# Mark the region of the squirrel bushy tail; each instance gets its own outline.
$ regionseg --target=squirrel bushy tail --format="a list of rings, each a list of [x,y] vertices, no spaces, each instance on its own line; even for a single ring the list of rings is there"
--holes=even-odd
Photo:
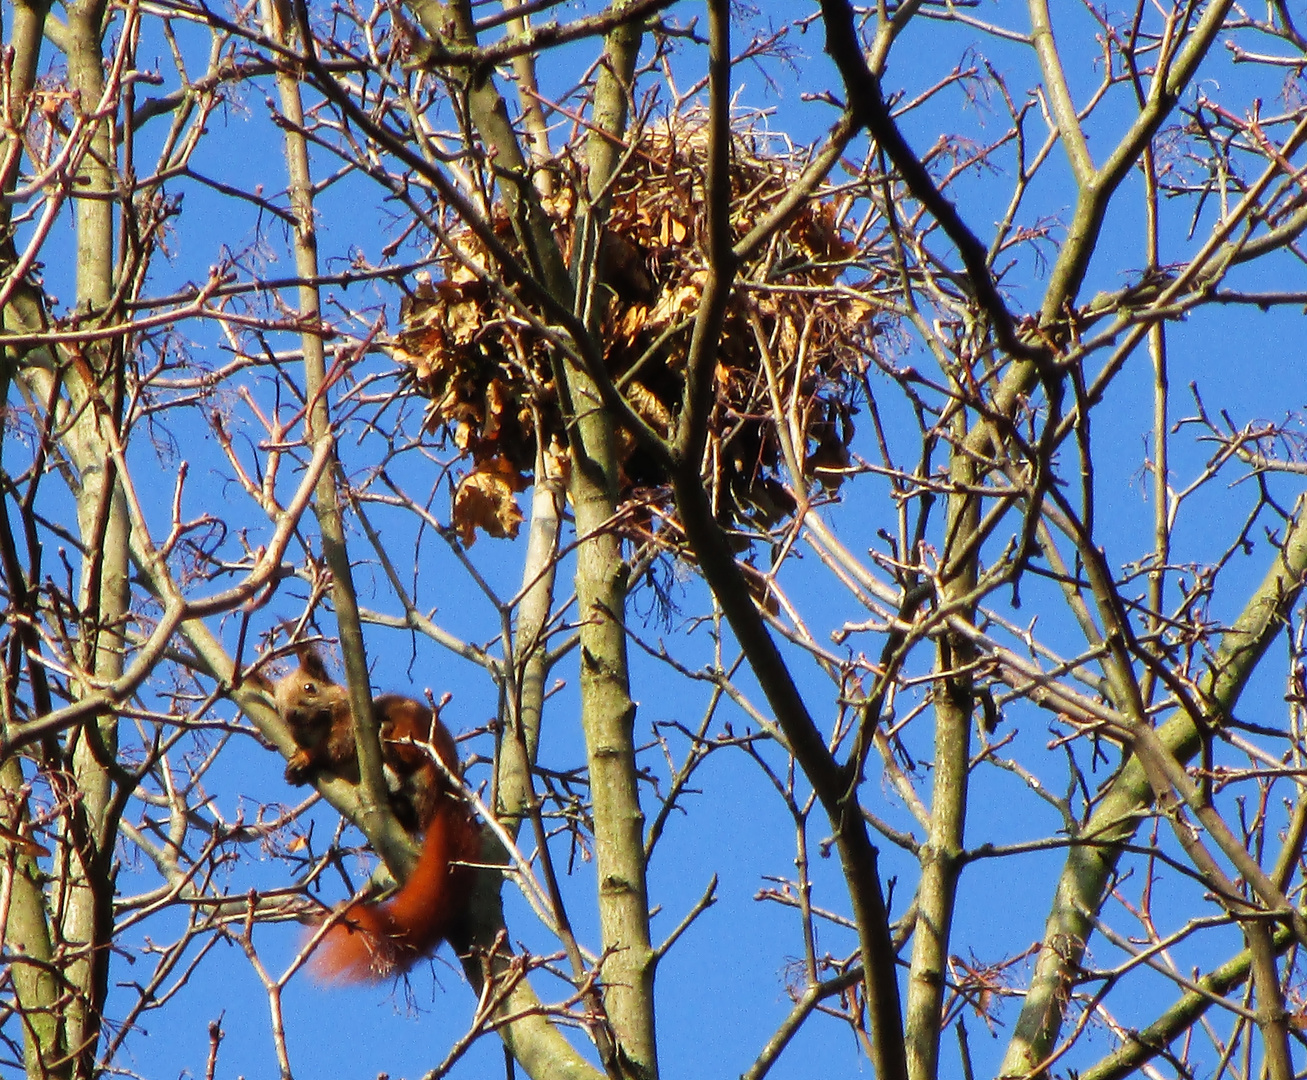
[[[422,852],[411,874],[395,896],[381,904],[355,903],[331,918],[337,919],[317,946],[310,963],[315,974],[326,981],[377,981],[404,973],[454,931],[465,914],[476,874],[471,864],[480,857],[480,834],[467,808],[451,794],[438,799],[426,826]]]

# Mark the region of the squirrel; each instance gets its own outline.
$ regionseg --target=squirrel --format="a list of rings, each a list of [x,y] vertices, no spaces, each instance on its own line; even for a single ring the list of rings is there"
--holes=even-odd
[[[397,817],[408,830],[424,832],[422,851],[412,871],[397,893],[385,903],[350,902],[319,942],[312,965],[317,975],[327,980],[376,981],[406,972],[459,926],[467,910],[476,871],[467,864],[480,858],[480,833],[469,808],[429,756],[432,748],[449,773],[458,774],[459,762],[454,739],[439,718],[439,711],[401,695],[383,694],[371,702],[384,762],[400,783],[391,800]],[[308,783],[314,771],[325,769],[356,785],[359,781],[357,750],[347,688],[331,680],[316,649],[306,645],[298,650],[299,667],[272,686],[276,705],[299,747],[285,766],[286,781],[296,785]]]

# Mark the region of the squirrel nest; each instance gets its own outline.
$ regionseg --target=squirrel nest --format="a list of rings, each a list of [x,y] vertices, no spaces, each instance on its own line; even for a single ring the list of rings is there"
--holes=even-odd
[[[717,351],[715,386],[703,472],[720,521],[744,544],[787,520],[796,508],[795,488],[835,493],[848,469],[854,400],[880,331],[872,299],[859,291],[857,251],[835,194],[819,191],[801,203],[756,255],[738,269]],[[494,536],[514,536],[521,517],[512,495],[531,484],[538,444],[565,457],[566,439],[548,338],[526,313],[531,299],[518,283],[496,272],[483,244],[465,223],[452,226],[437,276],[422,278],[405,302],[395,355],[411,369],[413,389],[428,399],[426,426],[452,438],[469,462],[455,496],[454,524],[468,544],[478,528]],[[609,375],[634,411],[660,436],[674,433],[681,407],[687,351],[709,264],[705,231],[707,136],[703,123],[676,118],[635,135],[614,184],[596,291],[606,306],[597,342]],[[733,135],[731,150],[731,226],[738,239],[774,211],[793,187],[803,163],[793,152],[772,153],[766,138],[750,131]],[[617,437],[620,491],[628,510],[622,526],[634,538],[676,546],[680,539],[666,482],[655,458],[619,429]],[[564,257],[571,259],[578,194],[585,191],[584,170],[555,172],[553,194],[543,201]],[[520,252],[507,212],[498,203],[491,218],[498,239]]]

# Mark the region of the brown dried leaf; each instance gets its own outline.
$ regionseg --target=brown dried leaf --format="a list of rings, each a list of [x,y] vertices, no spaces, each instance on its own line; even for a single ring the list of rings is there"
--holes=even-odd
[[[648,323],[659,327],[675,320],[681,316],[692,312],[697,307],[703,286],[706,282],[706,272],[699,271],[691,275],[688,281],[674,288],[665,290],[649,313]]]
[[[494,538],[515,538],[524,517],[513,496],[527,486],[527,480],[504,458],[494,458],[480,464],[459,483],[454,495],[452,515],[454,525],[466,547],[472,547],[478,527]]]
[[[473,341],[483,321],[483,315],[479,303],[461,300],[446,307],[446,324],[450,338],[457,346],[465,346]]]
[[[665,404],[650,390],[638,381],[630,384],[625,393],[634,411],[659,434],[666,437],[671,434],[673,426],[672,414]]]
[[[494,379],[488,385],[485,392],[485,417],[481,434],[483,439],[490,440],[497,438],[500,430],[502,416],[505,410],[507,400],[511,397],[500,379]]]

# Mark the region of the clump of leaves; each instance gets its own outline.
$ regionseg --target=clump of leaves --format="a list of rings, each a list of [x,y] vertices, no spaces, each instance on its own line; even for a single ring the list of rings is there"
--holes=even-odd
[[[721,522],[745,542],[784,523],[797,507],[795,484],[834,495],[847,473],[859,379],[881,329],[874,304],[858,285],[858,250],[844,225],[837,195],[824,191],[803,204],[737,277],[719,346],[715,398],[703,470]],[[469,462],[455,498],[455,524],[469,544],[479,528],[494,536],[513,536],[521,519],[512,496],[530,484],[539,440],[547,446],[567,444],[545,335],[470,266],[487,266],[485,247],[469,228],[457,226],[449,235],[458,252],[445,255],[437,279],[423,279],[405,304],[396,355],[411,368],[414,388],[429,399],[427,426],[452,438]],[[701,209],[706,203],[707,131],[693,119],[677,118],[641,132],[615,184],[602,254],[606,308],[599,344],[609,373],[634,410],[657,432],[671,436],[679,418],[692,324],[708,273]],[[732,138],[732,225],[742,236],[775,208],[793,185],[803,161],[745,130]],[[630,531],[674,545],[679,539],[664,478],[654,459],[620,432],[621,493],[636,510],[625,518]],[[585,177],[565,175],[547,205],[561,247],[569,255],[574,239],[575,209]],[[494,226],[506,243],[513,243],[510,222],[501,209]]]

